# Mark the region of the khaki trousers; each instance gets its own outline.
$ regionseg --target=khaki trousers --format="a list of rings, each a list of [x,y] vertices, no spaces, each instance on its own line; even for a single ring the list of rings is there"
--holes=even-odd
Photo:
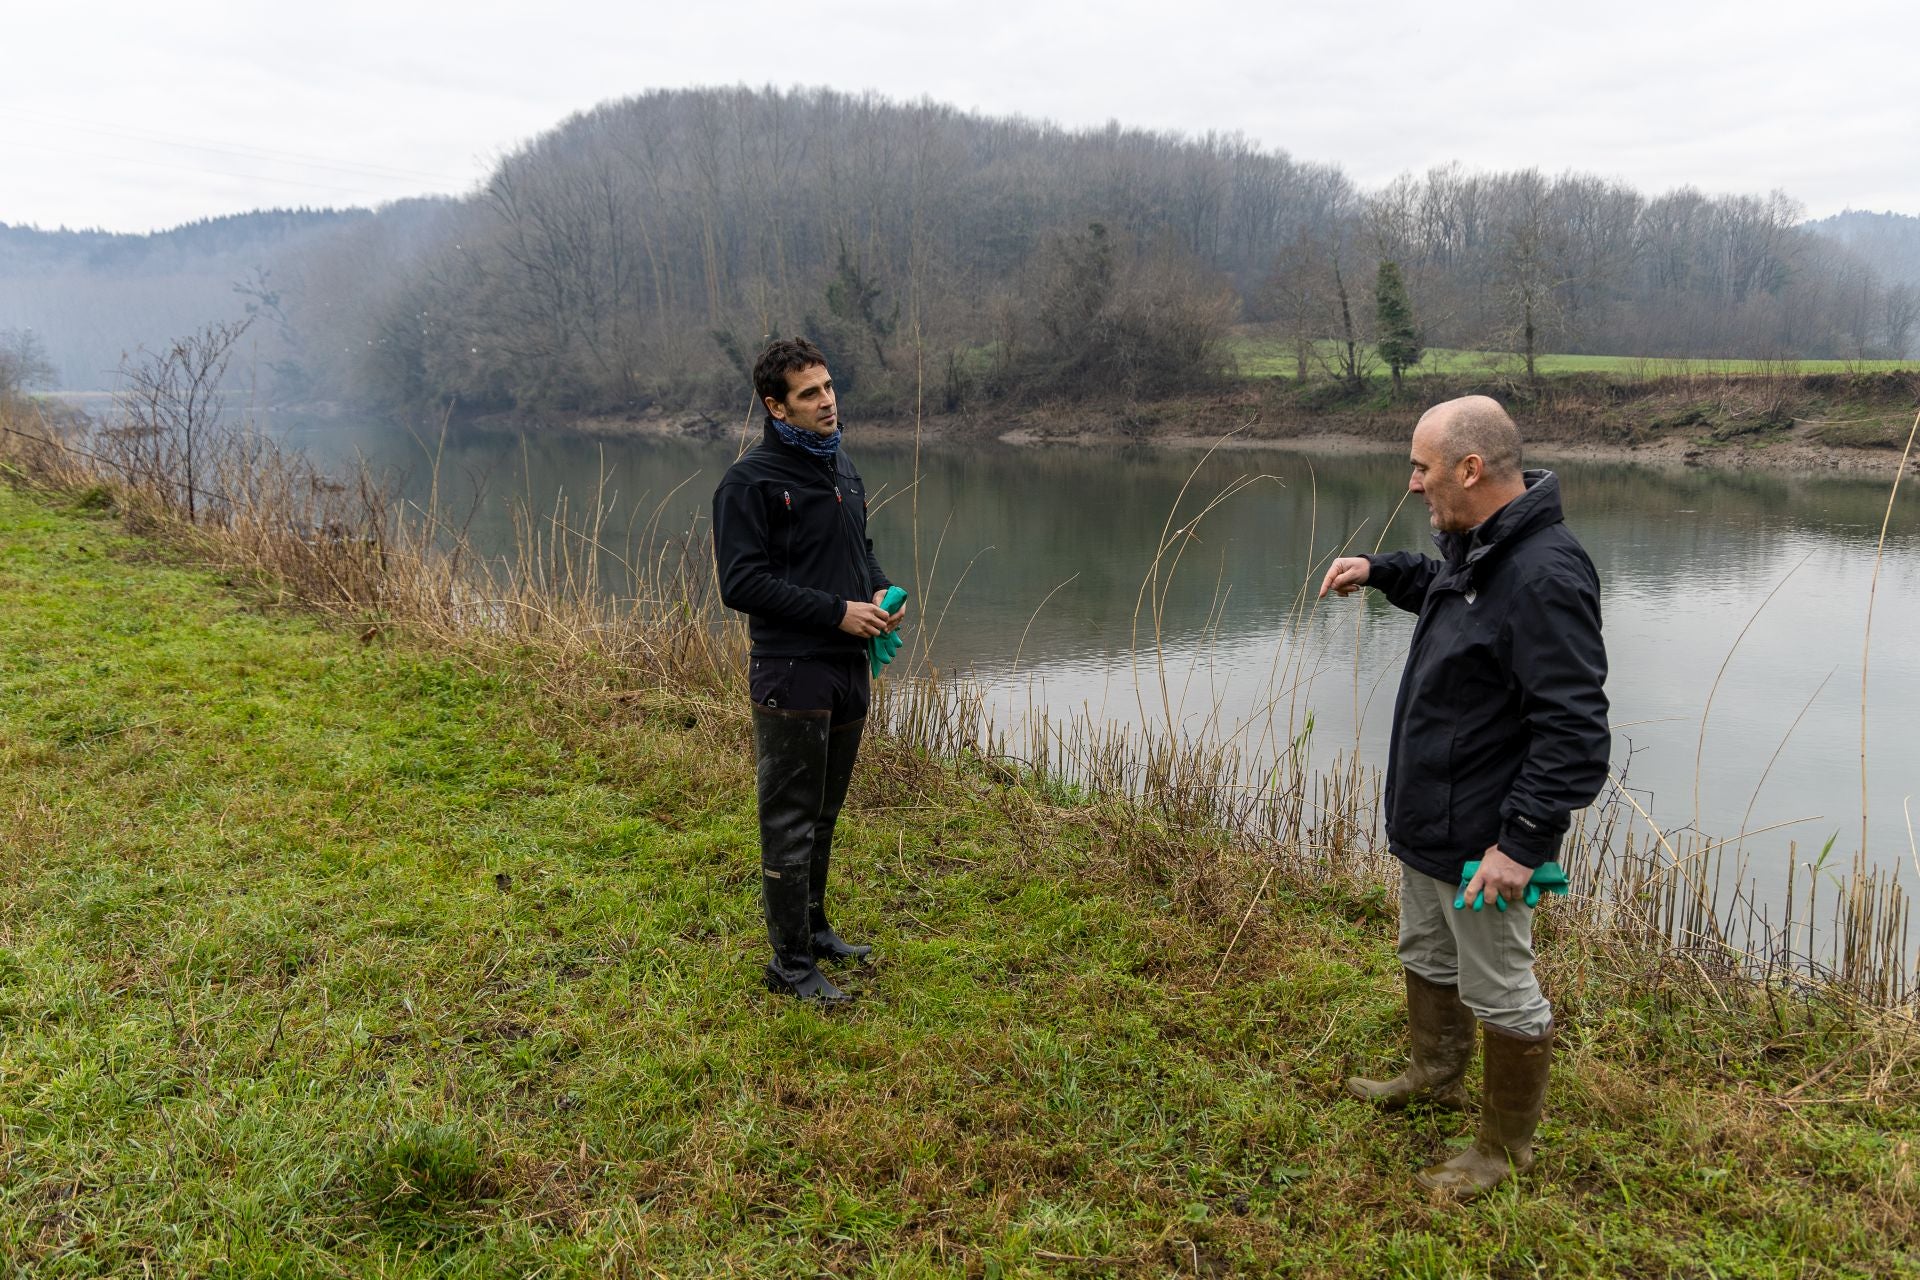
[[[1539,1036],[1552,1025],[1552,1010],[1535,977],[1531,930],[1533,909],[1511,902],[1504,913],[1489,903],[1480,911],[1453,908],[1459,886],[1403,866],[1398,952],[1402,966],[1432,983],[1457,986],[1462,1001],[1479,1020],[1521,1036]]]

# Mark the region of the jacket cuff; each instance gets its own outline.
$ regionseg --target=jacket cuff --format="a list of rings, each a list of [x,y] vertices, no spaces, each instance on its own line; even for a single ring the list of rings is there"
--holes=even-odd
[[[1523,818],[1515,817],[1503,822],[1499,835],[1498,846],[1505,855],[1524,866],[1535,869],[1546,862],[1555,860],[1565,832],[1550,831]]]

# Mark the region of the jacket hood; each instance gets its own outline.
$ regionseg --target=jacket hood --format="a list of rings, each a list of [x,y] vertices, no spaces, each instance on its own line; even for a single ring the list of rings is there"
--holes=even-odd
[[[1471,566],[1503,546],[1520,540],[1540,529],[1562,522],[1564,518],[1557,475],[1548,469],[1530,469],[1523,472],[1525,491],[1479,525],[1465,532],[1436,532],[1432,538],[1450,564]]]

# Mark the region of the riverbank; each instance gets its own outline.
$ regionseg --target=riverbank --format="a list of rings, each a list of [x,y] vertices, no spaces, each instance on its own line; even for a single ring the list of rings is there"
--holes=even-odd
[[[1607,461],[1721,469],[1892,475],[1920,404],[1920,373],[1872,372],[1848,374],[1778,375],[1734,374],[1628,379],[1590,373],[1544,378],[1536,388],[1453,375],[1411,377],[1398,400],[1382,387],[1344,396],[1327,384],[1298,385],[1280,378],[1247,379],[1212,393],[1108,406],[1040,404],[921,415],[861,416],[857,394],[848,397],[850,430],[871,439],[955,446],[985,442],[1024,447],[1268,448],[1316,452],[1403,452],[1414,421],[1425,406],[1462,394],[1493,394],[1516,416],[1532,458]],[[481,416],[467,421],[492,430],[565,430],[590,435],[753,439],[759,425],[739,410],[677,411],[657,409],[631,415]]]
[[[1920,376],[1901,372],[1794,376],[1735,375],[1623,379],[1599,375],[1567,375],[1543,380],[1534,388],[1441,374],[1410,380],[1398,399],[1382,391],[1346,396],[1272,379],[1217,396],[1193,397],[1083,424],[1045,414],[1002,435],[1020,444],[1121,442],[1170,447],[1269,447],[1337,453],[1381,451],[1403,454],[1412,425],[1425,406],[1461,395],[1488,394],[1503,402],[1519,423],[1529,456],[1544,461],[1564,458],[1734,470],[1894,474],[1920,402]]]
[[[839,924],[880,950],[846,977],[858,1006],[826,1019],[762,992],[747,718],[732,692],[633,686],[614,666],[552,667],[536,649],[448,643],[394,618],[304,613],[276,579],[206,566],[218,552],[97,486],[36,497],[0,490],[0,772],[10,801],[0,831],[0,1010],[0,1247],[18,1270],[170,1274],[725,1274],[1888,1275],[1920,1272],[1920,1078],[1907,1022],[1571,941],[1546,913],[1541,960],[1563,1038],[1537,1169],[1513,1191],[1452,1214],[1423,1202],[1408,1175],[1468,1128],[1452,1114],[1381,1117],[1340,1092],[1345,1073],[1395,1058],[1402,1043],[1389,892],[1380,882],[1279,870],[1261,895],[1261,855],[1019,786],[1017,778],[878,742],[866,757],[846,817]]]

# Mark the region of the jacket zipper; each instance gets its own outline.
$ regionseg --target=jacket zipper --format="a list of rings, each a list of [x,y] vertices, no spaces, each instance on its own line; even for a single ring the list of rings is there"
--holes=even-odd
[[[783,490],[782,495],[787,516],[785,523],[785,552],[783,562],[784,569],[783,580],[791,582],[793,569],[793,551],[794,523],[792,512],[792,499],[790,490]]]

